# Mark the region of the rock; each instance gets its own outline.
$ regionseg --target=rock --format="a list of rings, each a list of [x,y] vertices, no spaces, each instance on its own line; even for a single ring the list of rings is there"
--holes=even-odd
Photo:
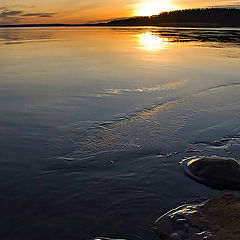
[[[215,156],[211,157],[203,156],[205,157],[192,157],[185,159],[180,163],[183,170],[185,174],[195,181],[206,185],[213,188],[221,190],[240,190],[240,163],[236,159],[219,157]]]
[[[93,240],[126,240],[124,239],[113,239],[101,237],[97,237],[97,238],[90,239]]]
[[[209,231],[205,230],[205,229],[198,226],[194,223],[194,219],[193,216],[194,214],[198,214],[200,210],[200,205],[184,205],[172,210],[165,214],[161,217],[155,222],[155,228],[157,232],[161,239],[166,240],[205,240],[209,239],[210,235]]]
[[[240,197],[228,193],[216,198],[211,199],[200,207],[201,215],[196,215],[195,220],[200,227],[211,229],[211,233],[212,235],[211,240],[239,240],[240,238]]]
[[[236,196],[232,194],[225,194],[220,197],[213,198],[202,204],[194,205],[185,205],[175,209],[165,214],[161,217],[155,222],[155,228],[159,236],[164,240],[205,240],[209,239],[214,240],[240,240],[240,197]]]

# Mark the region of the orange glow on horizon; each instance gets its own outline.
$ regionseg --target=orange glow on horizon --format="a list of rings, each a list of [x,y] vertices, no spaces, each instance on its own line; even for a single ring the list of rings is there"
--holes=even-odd
[[[174,10],[179,9],[179,7],[175,5],[169,0],[145,0],[144,2],[138,3],[135,6],[135,10],[133,11],[133,15],[136,16],[147,16],[156,15],[162,12],[166,11],[170,11]]]
[[[79,1],[75,0],[66,0],[58,1],[48,0],[35,1],[34,4],[29,0],[22,0],[20,5],[18,0],[4,0],[0,5],[0,24],[42,24],[40,23],[48,24],[55,23],[78,24],[102,22],[110,21],[114,19],[125,18],[136,16],[149,16],[158,14],[165,11],[170,11],[180,9],[195,8],[199,8],[213,5],[210,0],[205,0],[198,2],[191,0],[101,0],[103,1],[95,0],[83,0]]]

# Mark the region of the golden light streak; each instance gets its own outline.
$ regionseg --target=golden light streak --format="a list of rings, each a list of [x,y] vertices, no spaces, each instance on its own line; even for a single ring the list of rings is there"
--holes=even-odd
[[[167,48],[169,44],[169,42],[167,38],[162,38],[157,35],[152,33],[153,32],[144,32],[146,33],[142,33],[138,35],[137,34],[138,42],[138,43],[140,47],[141,48],[148,51],[157,51],[162,50]]]

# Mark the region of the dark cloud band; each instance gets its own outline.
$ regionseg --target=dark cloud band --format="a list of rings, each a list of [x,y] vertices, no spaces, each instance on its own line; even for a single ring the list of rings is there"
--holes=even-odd
[[[22,14],[22,11],[7,11],[5,10],[0,13],[0,18],[5,18],[14,16],[18,16],[18,15]]]
[[[48,18],[52,17],[58,13],[39,12],[41,13],[26,13],[22,11],[18,10],[9,10],[5,7],[1,7],[3,8],[0,8],[0,20],[4,22],[7,21],[8,23],[8,21],[12,22],[17,21],[20,19],[22,19],[28,17],[35,17],[44,18]]]
[[[240,8],[240,3],[236,4],[232,4],[224,5],[219,5],[209,6],[207,7],[221,8]]]
[[[22,14],[22,16],[27,17],[40,17],[45,18],[52,17],[58,13],[24,13],[26,14]]]

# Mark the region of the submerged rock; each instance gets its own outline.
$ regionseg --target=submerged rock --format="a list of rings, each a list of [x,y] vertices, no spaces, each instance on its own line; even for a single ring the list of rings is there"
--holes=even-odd
[[[236,159],[219,157],[215,156],[211,157],[203,156],[205,157],[192,157],[185,159],[181,162],[181,166],[183,169],[185,174],[194,180],[198,182],[206,185],[216,189],[225,190],[240,190],[240,163]]]
[[[240,198],[232,194],[224,194],[223,196],[211,199],[205,203],[197,205],[188,205],[182,206],[171,211],[165,214],[161,217],[155,222],[155,228],[159,236],[164,240],[205,240],[209,239],[214,240],[240,240]]]
[[[184,205],[172,210],[165,214],[161,217],[155,222],[155,228],[159,236],[164,240],[205,240],[209,239],[210,235],[209,231],[204,229],[204,228],[199,227],[194,221],[193,215],[199,214],[200,210],[200,205]]]
[[[113,239],[101,237],[97,237],[97,238],[90,239],[93,240],[127,240],[125,239]]]

